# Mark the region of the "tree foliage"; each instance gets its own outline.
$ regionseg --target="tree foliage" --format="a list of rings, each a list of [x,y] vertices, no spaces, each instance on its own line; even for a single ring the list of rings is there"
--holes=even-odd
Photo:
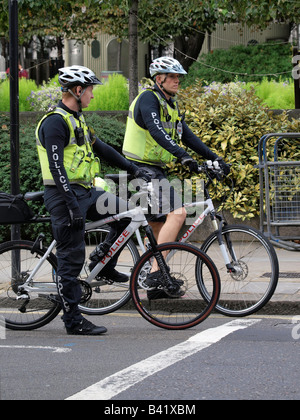
[[[253,218],[259,214],[260,187],[258,170],[255,166],[258,162],[258,144],[261,137],[267,133],[300,132],[300,120],[290,120],[286,112],[276,116],[269,110],[255,94],[253,90],[247,91],[241,82],[225,84],[214,83],[205,87],[200,82],[180,91],[179,100],[180,108],[185,111],[185,120],[194,133],[213,151],[224,158],[227,163],[231,164],[231,176],[235,183],[234,191],[230,194],[232,185],[229,179],[227,185],[217,182],[214,187],[213,198],[221,202],[224,195],[230,195],[223,208],[229,210],[232,215],[243,220]],[[171,163],[169,174],[183,180],[191,176],[183,166]],[[201,163],[202,159],[192,151],[188,150],[192,157]]]
[[[155,46],[160,45],[166,45],[172,41],[175,45],[175,55],[187,69],[191,63],[191,59],[197,58],[201,49],[206,33],[211,33],[215,28],[217,23],[239,22],[251,26],[255,25],[259,28],[264,28],[269,24],[275,21],[294,23],[300,21],[300,8],[292,8],[290,0],[254,0],[250,2],[246,0],[165,0],[162,7],[162,0],[138,0],[138,35],[140,40]],[[33,35],[42,36],[50,35],[56,37],[63,37],[85,41],[94,38],[99,31],[114,35],[122,39],[128,37],[128,26],[129,16],[132,0],[112,0],[108,1],[92,0],[19,0],[19,34],[20,44],[30,41]],[[8,0],[0,0],[0,36],[8,38]]]

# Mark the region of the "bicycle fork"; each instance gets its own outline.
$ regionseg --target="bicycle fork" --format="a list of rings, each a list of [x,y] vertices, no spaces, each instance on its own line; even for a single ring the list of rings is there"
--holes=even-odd
[[[232,261],[237,261],[237,259],[233,248],[231,239],[229,234],[224,234],[226,241],[226,246],[223,239],[222,231],[224,223],[224,222],[221,218],[219,224],[216,217],[215,216],[212,220],[213,225],[215,229],[217,236],[219,245],[227,270],[228,273],[235,273],[236,271],[235,267],[232,265]],[[228,251],[229,251],[231,258],[229,258]]]

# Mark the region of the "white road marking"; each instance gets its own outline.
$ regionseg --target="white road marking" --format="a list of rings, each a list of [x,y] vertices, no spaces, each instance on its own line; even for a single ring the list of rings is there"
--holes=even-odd
[[[49,350],[53,352],[54,353],[67,353],[72,351],[72,349],[68,348],[57,347],[43,346],[34,346],[16,345],[0,345],[0,348],[19,349],[32,349],[45,350]]]
[[[156,373],[216,343],[228,335],[238,330],[247,328],[261,321],[260,319],[243,320],[235,320],[215,328],[208,329],[192,337],[186,341],[146,359],[104,379],[97,383],[67,398],[67,400],[108,400]]]

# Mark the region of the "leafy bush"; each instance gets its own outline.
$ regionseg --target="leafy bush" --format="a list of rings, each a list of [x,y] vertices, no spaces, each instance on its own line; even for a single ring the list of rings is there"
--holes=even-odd
[[[23,78],[19,80],[19,108],[20,112],[25,111],[30,111],[31,109],[30,104],[27,100],[27,98],[32,92],[37,90],[38,88],[35,81]],[[0,84],[0,112],[9,112],[10,108],[10,82],[8,78]]]
[[[86,113],[85,117],[87,124],[94,129],[96,134],[100,139],[114,148],[120,153],[122,153],[122,148],[125,132],[125,123],[115,118],[106,117],[102,117],[94,113]],[[119,169],[106,163],[104,155],[100,160],[101,162],[101,172],[100,176],[104,177],[105,174],[118,172]]]
[[[237,76],[239,81],[254,82],[263,81],[264,75],[269,74],[268,79],[274,78],[274,74],[279,74],[287,78],[291,77],[292,65],[292,53],[290,45],[275,44],[262,44],[248,46],[234,46],[228,49],[220,49],[201,56],[199,62],[195,62],[190,68],[188,74],[185,78],[183,84],[184,87],[193,85],[196,79],[200,79],[209,84],[214,81],[224,83],[235,81]],[[260,76],[252,76],[255,74]]]
[[[206,145],[232,165],[231,172],[236,184],[234,192],[225,204],[224,209],[229,210],[234,217],[244,219],[250,219],[259,214],[259,177],[258,170],[253,166],[258,163],[258,154],[257,150],[259,140],[264,134],[272,132],[300,132],[300,120],[289,121],[286,113],[276,116],[262,104],[253,91],[246,91],[244,83],[231,83],[224,85],[215,83],[205,88],[199,83],[180,91],[179,99],[181,109],[186,110],[186,121],[195,134],[204,141]],[[180,166],[171,163],[171,174],[182,179],[190,177],[189,173]],[[216,183],[213,197],[220,200],[224,193],[230,191],[231,185],[226,186],[220,183]],[[199,157],[190,151],[194,158],[199,160]]]
[[[246,84],[246,89],[251,90],[249,89],[254,88],[255,93],[258,97],[262,99],[263,103],[267,105],[270,109],[293,109],[295,105],[294,86],[294,81],[291,79],[286,81],[282,81],[268,80],[265,78],[260,82],[250,82]]]
[[[93,93],[94,93],[94,97],[86,111],[104,111],[127,110],[129,106],[129,92],[126,79],[122,75],[114,74],[109,76],[108,81],[103,85],[95,86]],[[42,88],[38,89],[32,90],[26,99],[30,110],[35,111],[46,111],[51,106],[55,105],[61,98],[61,89],[58,82],[58,76],[57,76],[49,82],[43,84]]]
[[[37,156],[35,137],[35,130],[36,124],[30,123],[22,123],[20,129],[20,188],[22,193],[30,191],[38,191],[43,189],[40,166]],[[11,168],[10,159],[10,126],[9,117],[0,114],[0,153],[1,157],[0,166],[0,191],[10,192],[10,172]],[[22,225],[21,233],[23,238],[34,240],[40,230],[46,233],[50,233],[51,231],[50,226],[46,225]],[[0,226],[0,241],[7,240],[9,239],[10,231],[10,226]],[[40,211],[39,206],[35,204],[31,206],[36,212]]]
[[[58,103],[62,96],[61,87],[55,81],[54,83],[46,84],[44,82],[42,89],[35,91],[32,90],[30,95],[27,97],[27,101],[29,102],[31,110],[34,111],[48,111],[49,107],[54,105]]]
[[[98,110],[102,111],[121,110],[128,110],[129,106],[129,93],[127,81],[122,75],[118,74],[113,74],[108,77],[108,81],[102,85],[96,86],[94,89],[94,97],[86,111],[93,111]]]

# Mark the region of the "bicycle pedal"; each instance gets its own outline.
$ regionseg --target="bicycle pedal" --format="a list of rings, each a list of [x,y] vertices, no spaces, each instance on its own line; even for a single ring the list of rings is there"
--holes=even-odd
[[[27,292],[20,292],[17,297],[16,299],[17,301],[22,300],[23,300],[23,302],[19,309],[18,307],[19,312],[24,313],[26,313],[27,309],[27,306],[30,301],[30,297]]]
[[[54,294],[46,295],[46,296],[42,294],[37,295],[40,297],[44,297],[49,301],[56,304],[61,304],[61,301],[58,295],[52,295]]]

